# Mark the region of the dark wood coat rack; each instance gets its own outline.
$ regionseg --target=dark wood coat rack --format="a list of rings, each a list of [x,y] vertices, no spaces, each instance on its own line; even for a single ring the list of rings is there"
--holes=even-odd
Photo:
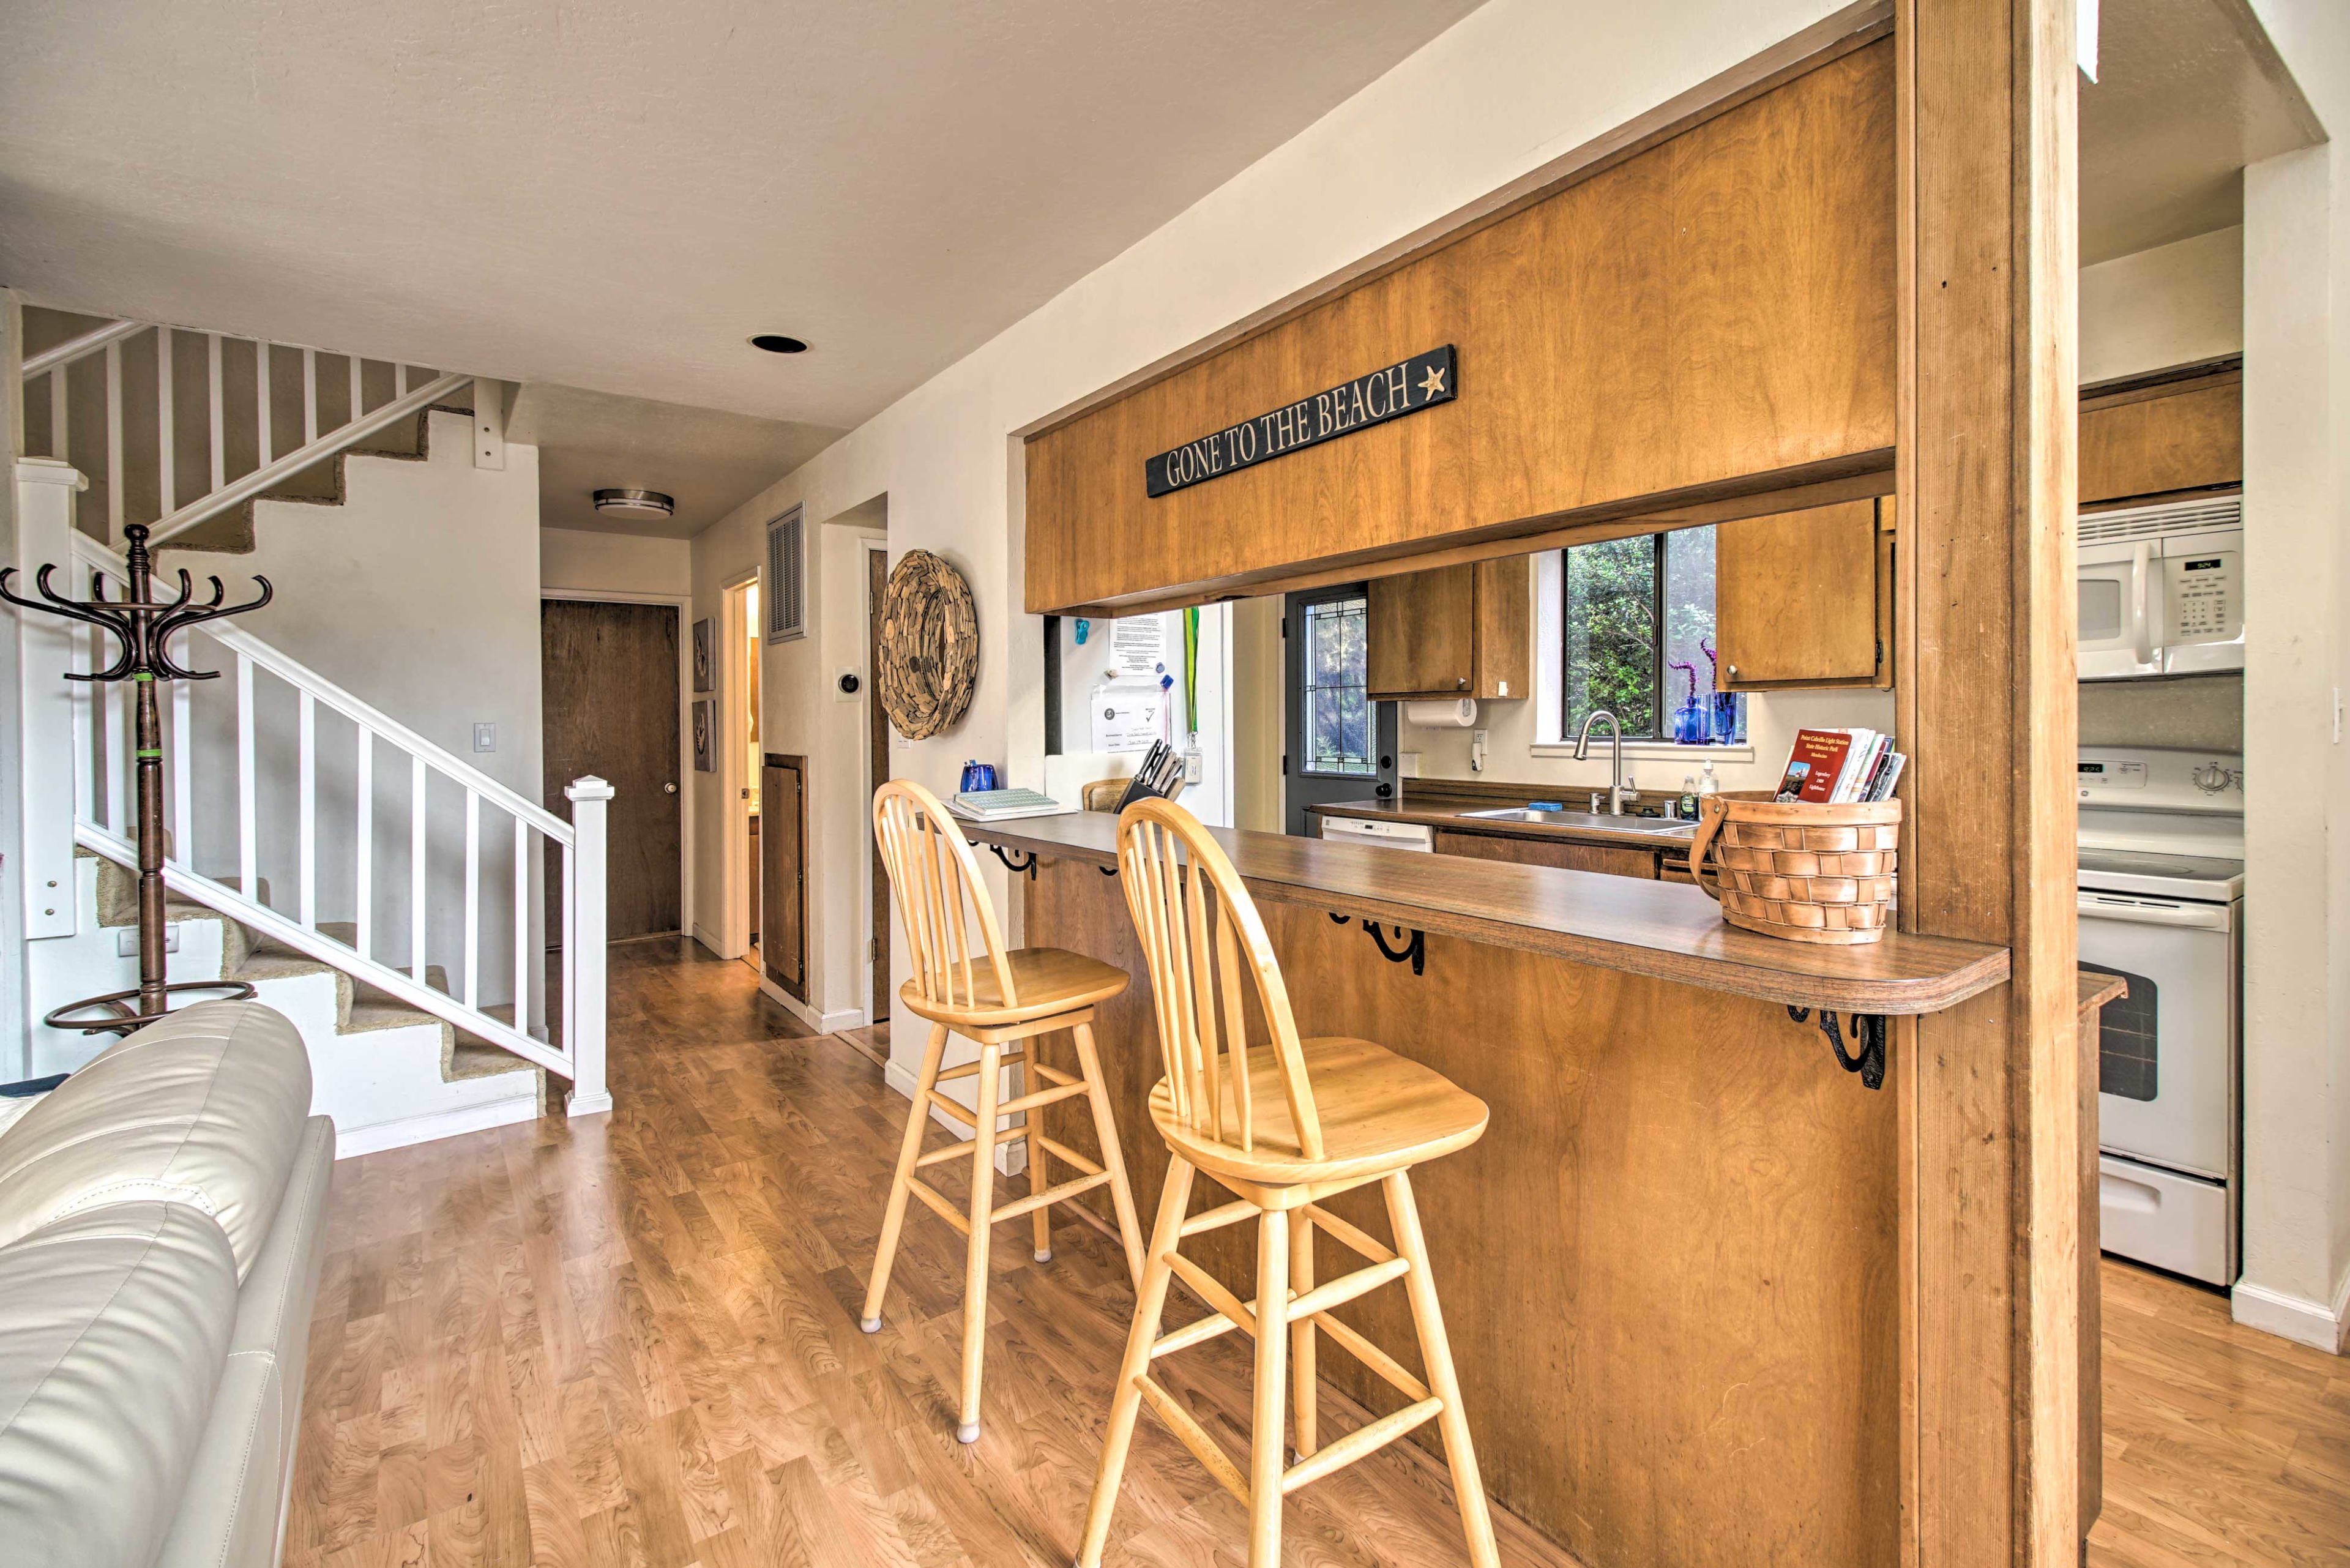
[[[138,816],[140,980],[139,988],[68,1003],[49,1012],[43,1022],[58,1030],[126,1034],[169,1014],[171,993],[205,992],[221,1000],[247,1000],[257,994],[251,984],[231,981],[168,982],[166,979],[166,909],[161,727],[157,681],[218,679],[218,671],[192,672],[173,662],[166,648],[170,636],[201,622],[247,613],[269,603],[275,593],[266,578],[256,576],[260,595],[248,603],[227,607],[221,578],[210,577],[210,601],[196,602],[189,572],[179,571],[179,597],[169,604],[152,602],[152,566],[146,525],[127,526],[129,597],[109,601],[102,577],[94,578],[88,602],[63,597],[49,587],[54,565],[43,565],[34,577],[40,599],[22,597],[8,587],[14,568],[0,569],[0,597],[25,609],[67,617],[99,627],[118,638],[121,650],[112,666],[90,674],[68,673],[67,680],[99,682],[131,681],[136,692],[136,774]]]

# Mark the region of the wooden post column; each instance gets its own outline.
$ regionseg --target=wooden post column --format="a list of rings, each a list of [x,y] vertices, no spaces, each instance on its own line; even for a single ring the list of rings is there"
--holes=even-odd
[[[1920,1568],[2071,1564],[2079,1560],[2079,1071],[2074,1033],[2075,925],[2072,781],[2076,736],[2074,542],[2076,271],[2074,0],[1896,0],[1899,92],[1898,726],[1910,762],[1901,907],[1905,928],[2010,946],[2012,983],[1904,1030],[1897,1046],[1902,1155],[1902,1563]]]

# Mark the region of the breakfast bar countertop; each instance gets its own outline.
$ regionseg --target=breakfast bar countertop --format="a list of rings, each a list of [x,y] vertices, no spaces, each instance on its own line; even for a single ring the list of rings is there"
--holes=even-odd
[[[1212,830],[1254,897],[1494,946],[1516,949],[1789,1005],[1892,1015],[1937,1012],[1999,984],[2010,974],[2007,949],[1964,940],[1890,931],[1877,943],[1850,946],[1803,944],[1731,928],[1705,892],[1687,885],[1217,827]],[[962,822],[968,837],[1004,850],[1115,867],[1118,817],[1106,813],[1073,813],[992,823]]]

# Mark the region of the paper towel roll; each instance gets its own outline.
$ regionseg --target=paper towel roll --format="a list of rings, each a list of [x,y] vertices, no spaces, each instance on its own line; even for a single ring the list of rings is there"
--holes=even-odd
[[[1429,728],[1473,728],[1477,722],[1478,704],[1474,699],[1460,698],[1455,700],[1408,701],[1402,705],[1405,721],[1414,726]]]

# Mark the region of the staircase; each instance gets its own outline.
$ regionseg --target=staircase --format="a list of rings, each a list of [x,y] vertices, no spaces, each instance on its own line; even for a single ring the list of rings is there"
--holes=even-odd
[[[536,1116],[550,1075],[563,1082],[573,1116],[609,1109],[604,1077],[604,810],[609,786],[584,778],[569,785],[567,821],[234,623],[218,622],[175,639],[177,661],[222,679],[164,685],[166,879],[179,942],[170,979],[241,978],[296,1021],[313,1054],[317,1110],[336,1116],[345,1155]],[[57,563],[52,585],[75,598],[123,593],[127,568],[109,545],[132,522],[182,555],[158,562],[158,593],[176,593],[179,567],[255,547],[256,500],[339,504],[351,458],[431,460],[433,424],[450,440],[473,426],[473,467],[504,466],[498,388],[462,375],[151,324],[52,317],[40,324],[51,344],[25,359],[26,450],[55,454],[18,465],[18,568]],[[24,886],[30,1047],[23,1076],[72,1070],[108,1040],[44,1029],[37,1015],[67,1000],[131,986],[136,959],[118,950],[135,832],[130,687],[65,680],[98,667],[98,636],[44,616],[22,625]],[[364,582],[305,587],[306,591],[366,592]]]

